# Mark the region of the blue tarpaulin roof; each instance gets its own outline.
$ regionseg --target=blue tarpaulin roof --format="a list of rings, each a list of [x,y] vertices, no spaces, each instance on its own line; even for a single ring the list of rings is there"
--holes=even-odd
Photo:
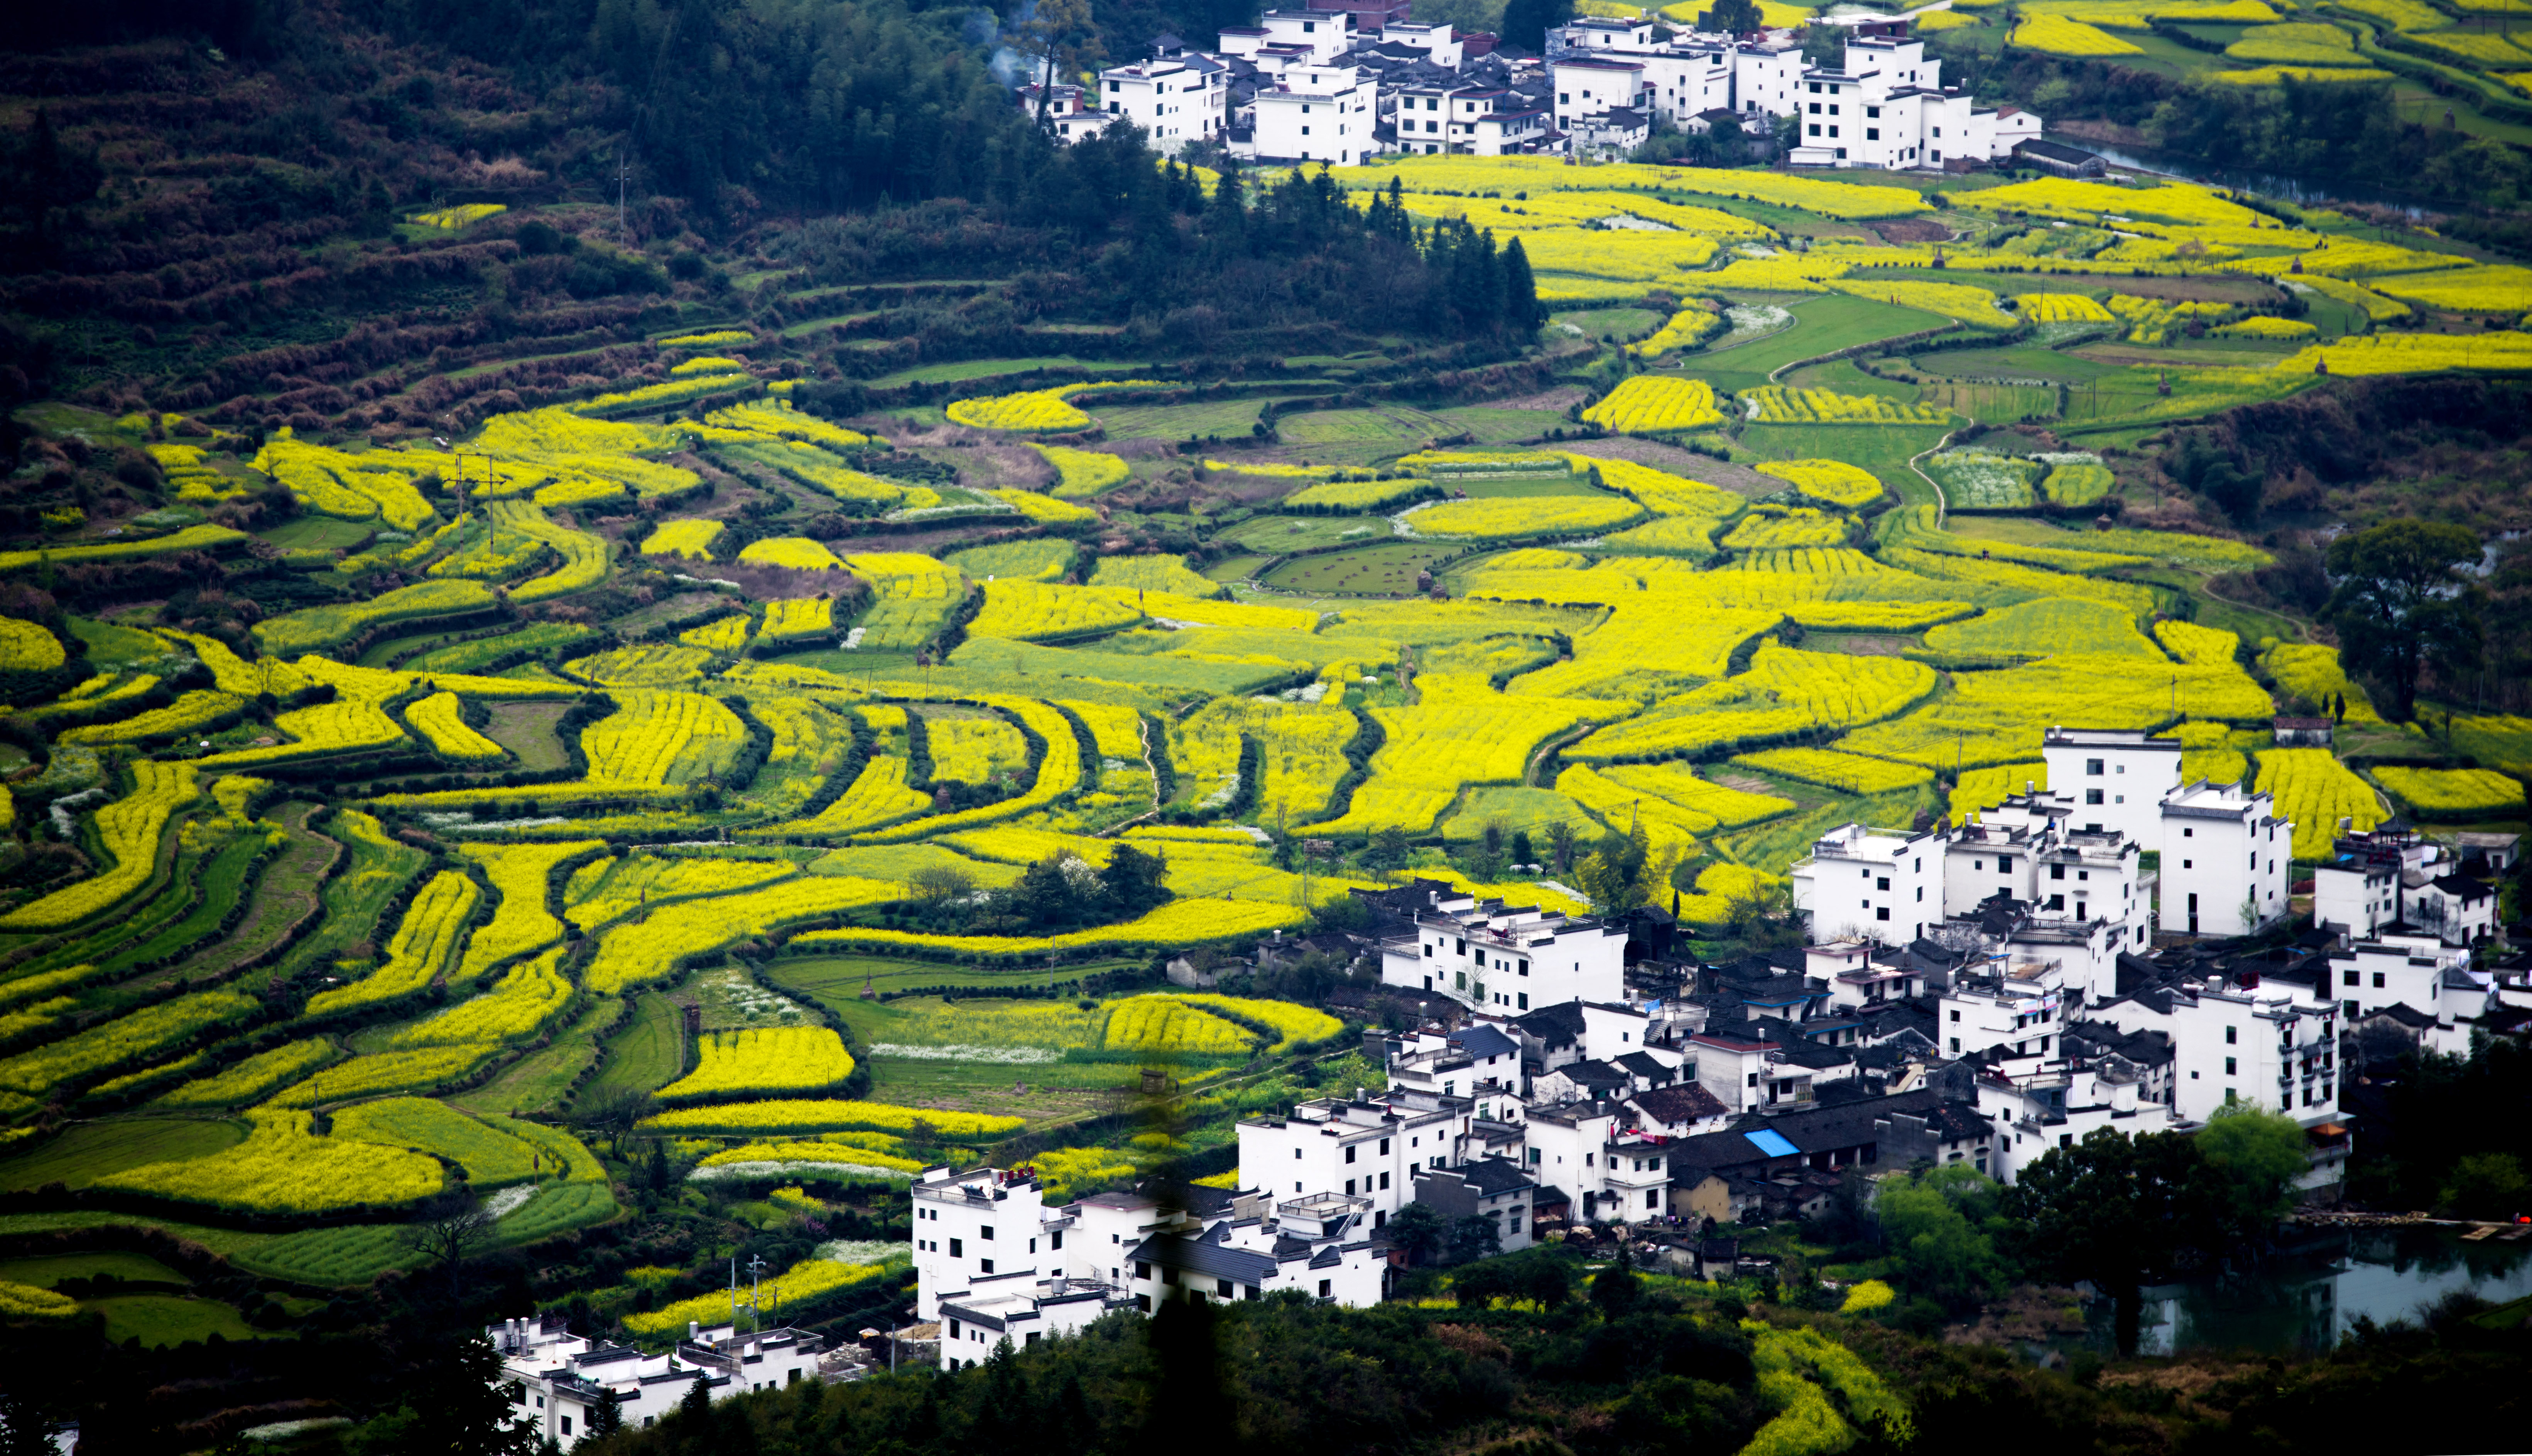
[[[1799,1155],[1799,1149],[1786,1136],[1771,1129],[1743,1134],[1744,1137],[1765,1155],[1773,1157]]]

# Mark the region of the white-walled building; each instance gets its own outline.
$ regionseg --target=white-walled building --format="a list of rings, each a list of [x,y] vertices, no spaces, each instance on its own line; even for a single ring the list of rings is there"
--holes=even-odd
[[[1510,907],[1465,895],[1445,895],[1415,916],[1415,935],[1396,937],[1382,945],[1382,983],[1419,996],[1446,997],[1480,1013],[1510,1017],[1570,1002],[1620,1003],[1624,997],[1625,928],[1530,907]]]
[[[1287,71],[1273,89],[1261,87],[1253,97],[1253,155],[1262,161],[1323,161],[1343,165],[1364,161],[1375,152],[1376,87],[1352,67],[1315,65]]]
[[[2183,1120],[2203,1123],[2229,1100],[2249,1101],[2308,1123],[2326,1122],[2337,1116],[2339,1006],[2287,982],[2263,983],[2253,977],[2229,984],[2157,988],[2096,1008],[2089,1017],[2128,1031],[2153,1030],[2168,1035],[2174,1052],[2172,1110]]]
[[[590,1416],[612,1390],[624,1428],[646,1428],[676,1408],[700,1379],[714,1402],[820,1377],[821,1340],[788,1327],[740,1337],[731,1325],[708,1329],[690,1323],[686,1338],[661,1356],[574,1335],[562,1320],[538,1317],[505,1320],[488,1331],[501,1359],[500,1383],[512,1386],[516,1415],[534,1424],[539,1435],[569,1451],[589,1434]]]
[[[1942,166],[1956,160],[1984,161],[2009,155],[2015,143],[2039,138],[2039,118],[2029,113],[1980,109],[1968,94],[1940,87],[1940,61],[1925,58],[1923,40],[1858,36],[1847,41],[1841,67],[1807,69],[1803,74],[1801,143],[1792,159],[1797,163],[1906,169]]]
[[[1280,1199],[1329,1194],[1362,1199],[1376,1230],[1412,1198],[1412,1171],[1421,1168],[1442,1169],[1466,1161],[1474,1114],[1470,1099],[1395,1091],[1357,1099],[1322,1098],[1296,1104],[1289,1117],[1258,1116],[1238,1122],[1239,1184]]]
[[[1782,36],[1762,36],[1756,40],[1736,44],[1733,60],[1734,73],[1732,108],[1748,118],[1789,116],[1800,109],[1804,72],[1807,65],[1800,40]]]
[[[2199,782],[2164,797],[2160,807],[2160,929],[2169,932],[2216,936],[2251,934],[2288,912],[2292,823],[2275,818],[2271,794],[2244,794],[2236,785],[2215,786]]]
[[[1100,108],[1112,118],[1127,120],[1143,130],[1151,148],[1163,155],[1173,155],[1186,146],[1220,141],[1229,126],[1229,70],[1222,64],[1198,53],[1109,69],[1100,75]]]
[[[1555,122],[1560,129],[1572,130],[1585,119],[1616,109],[1649,110],[1650,94],[1643,63],[1634,58],[1579,54],[1549,61],[1547,67],[1553,89]]]
[[[1466,46],[1452,25],[1447,23],[1425,24],[1393,22],[1381,28],[1380,38],[1383,43],[1402,45],[1421,51],[1436,65],[1456,69],[1462,65]]]
[[[2168,1106],[2147,1100],[2141,1079],[2106,1068],[2079,1066],[2063,1058],[2033,1055],[1989,1063],[1976,1077],[1977,1111],[1993,1125],[1996,1136],[1990,1175],[2007,1184],[2015,1182],[2022,1170],[2050,1151],[2075,1145],[2095,1132],[2107,1127],[2132,1136],[2178,1130],[2183,1126]]]
[[[1224,28],[1220,32],[1221,53],[1247,58],[1268,47],[1296,47],[1307,52],[1314,63],[1327,64],[1356,43],[1355,17],[1348,11],[1269,11],[1262,14],[1255,28]]]
[[[1948,834],[1875,830],[1850,823],[1813,843],[1812,854],[1790,868],[1793,902],[1810,919],[1812,937],[1818,940],[1857,938],[1887,944],[1921,939],[1928,925],[1944,919],[1944,862],[1948,852]]]
[[[1997,976],[1965,978],[1937,998],[1937,1046],[1946,1058],[1999,1049],[2009,1055],[2045,1057],[2054,1053],[2070,1014],[2082,1006],[2086,987],[2053,962],[2023,961],[2007,964]]]
[[[1256,1300],[1287,1289],[1348,1305],[1376,1304],[1384,1290],[1372,1198],[1320,1192],[1284,1196],[1256,1189],[1223,1196],[1212,1212],[1199,1212],[1136,1193],[1101,1193],[1051,1210],[1026,1170],[932,1168],[913,1184],[918,1318],[942,1322],[941,1360],[946,1369],[982,1361],[1006,1338],[1016,1348],[1048,1336],[1069,1333],[1115,1310],[1149,1311],[1168,1299]]]
[[[2469,952],[2446,947],[2436,934],[2388,934],[2360,941],[2329,957],[2333,992],[2343,1014],[2351,1020],[2390,1006],[2402,1006],[2431,1018],[2443,1016],[2444,986],[2446,970],[2467,968]]]
[[[2120,833],[2140,844],[2156,844],[2159,829],[2159,807],[2164,797],[2182,787],[2180,740],[2139,732],[2064,728],[2052,728],[2043,737],[2043,752],[2050,794],[2069,806],[2068,826],[2080,831]]]

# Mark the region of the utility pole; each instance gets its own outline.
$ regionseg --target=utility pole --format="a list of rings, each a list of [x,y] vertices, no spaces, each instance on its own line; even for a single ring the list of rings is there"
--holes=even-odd
[[[619,245],[629,246],[628,239],[629,235],[626,220],[626,191],[629,178],[629,159],[619,152],[617,159],[617,178],[619,189]]]

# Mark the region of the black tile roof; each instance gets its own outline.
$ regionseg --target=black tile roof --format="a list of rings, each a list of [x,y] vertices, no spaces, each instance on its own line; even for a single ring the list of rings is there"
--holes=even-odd
[[[1472,1058],[1486,1058],[1519,1054],[1519,1044],[1493,1025],[1473,1025],[1451,1034],[1448,1039]]]
[[[1557,1045],[1577,1040],[1582,1035],[1584,1027],[1583,1016],[1579,1003],[1568,1002],[1529,1013],[1517,1019],[1515,1022],[1527,1035],[1550,1045]]]
[[[1465,1164],[1457,1170],[1481,1195],[1491,1196],[1535,1186],[1518,1164],[1500,1157],[1489,1157]]]
[[[1266,1254],[1173,1235],[1155,1235],[1134,1248],[1130,1258],[1173,1269],[1257,1285],[1273,1277],[1279,1268],[1276,1259]]]
[[[1612,1059],[1613,1065],[1634,1075],[1658,1082],[1674,1079],[1680,1075],[1680,1069],[1672,1067],[1645,1051],[1637,1051]]]
[[[1643,1116],[1665,1126],[1688,1124],[1728,1114],[1729,1109],[1711,1093],[1695,1082],[1684,1082],[1638,1093],[1628,1099]]]

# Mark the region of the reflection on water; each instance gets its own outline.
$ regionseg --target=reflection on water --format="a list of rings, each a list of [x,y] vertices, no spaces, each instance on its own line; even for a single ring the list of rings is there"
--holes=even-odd
[[[2532,1294],[2532,1241],[2465,1243],[2452,1233],[2424,1228],[2366,1231],[2312,1231],[2296,1238],[2263,1266],[2243,1272],[2147,1288],[2138,1354],[2162,1356],[2199,1348],[2316,1352],[2332,1347],[2363,1316],[2381,1323],[2416,1315],[2420,1308],[2454,1290],[2470,1290],[2496,1304]],[[2110,1305],[2103,1299],[2088,1309],[2089,1339],[2100,1349],[2113,1350]]]

